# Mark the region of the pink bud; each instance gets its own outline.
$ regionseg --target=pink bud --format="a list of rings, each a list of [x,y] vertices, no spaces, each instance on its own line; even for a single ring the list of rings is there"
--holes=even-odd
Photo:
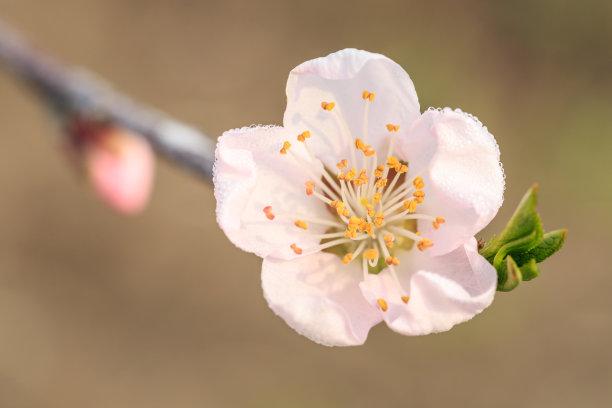
[[[151,192],[153,177],[154,159],[152,150],[148,143],[138,136],[123,129],[112,127],[106,127],[99,132],[96,137],[86,143],[83,150],[85,166],[88,172],[91,184],[101,199],[114,210],[126,215],[133,215],[142,211],[147,205]]]

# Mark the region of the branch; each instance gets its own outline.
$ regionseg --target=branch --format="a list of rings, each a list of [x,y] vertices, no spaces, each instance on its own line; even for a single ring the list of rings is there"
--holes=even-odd
[[[0,61],[4,62],[9,68],[50,102],[51,106],[63,117],[83,117],[114,124],[128,129],[144,137],[158,153],[178,165],[188,169],[206,180],[211,181],[215,146],[215,142],[195,128],[154,109],[137,103],[119,92],[102,79],[83,69],[69,67],[32,46],[16,31],[0,20]]]

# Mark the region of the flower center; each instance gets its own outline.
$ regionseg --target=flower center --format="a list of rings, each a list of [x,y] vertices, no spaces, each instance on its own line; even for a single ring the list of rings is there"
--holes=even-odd
[[[409,298],[398,279],[396,268],[400,263],[397,254],[403,250],[409,250],[416,244],[418,250],[423,251],[434,245],[429,239],[421,237],[416,227],[418,219],[431,221],[435,230],[446,221],[443,217],[428,215],[418,211],[425,198],[425,183],[416,171],[408,178],[408,163],[397,158],[394,154],[395,137],[399,129],[398,125],[386,124],[389,142],[384,161],[379,159],[379,154],[368,142],[368,126],[369,106],[375,97],[374,93],[364,90],[362,97],[365,103],[362,138],[353,138],[343,118],[334,111],[335,102],[321,102],[321,109],[335,116],[343,126],[347,145],[351,146],[351,158],[339,158],[335,175],[321,164],[309,147],[310,131],[306,130],[297,136],[297,140],[304,145],[306,151],[312,162],[319,164],[316,171],[291,151],[291,143],[286,140],[280,150],[280,154],[292,156],[311,178],[305,181],[305,192],[307,196],[322,201],[334,215],[334,221],[298,215],[293,224],[308,233],[308,222],[330,227],[323,234],[319,234],[320,244],[314,247],[302,249],[294,243],[290,245],[294,253],[302,256],[321,251],[331,252],[339,256],[345,265],[360,260],[365,280],[369,273],[378,274],[383,268],[388,268],[399,290],[403,302],[408,304]],[[270,221],[276,217],[271,205],[262,210]],[[377,303],[384,312],[388,309],[387,302],[381,298]]]

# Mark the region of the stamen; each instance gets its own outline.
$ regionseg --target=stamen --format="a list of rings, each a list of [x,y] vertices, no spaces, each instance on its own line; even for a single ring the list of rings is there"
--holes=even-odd
[[[387,158],[387,166],[388,168],[392,168],[398,172],[401,166],[400,160],[395,157],[391,156]]]
[[[306,230],[308,229],[308,226],[306,222],[298,219],[298,220],[295,221],[294,224],[296,227]]]
[[[419,190],[423,189],[425,187],[425,183],[424,183],[422,178],[421,177],[417,177],[413,180],[413,184],[416,189]]]
[[[385,179],[380,179],[376,181],[376,187],[379,188],[384,188],[387,184],[388,179],[384,178]]]
[[[415,197],[415,201],[420,204],[421,203],[424,201],[425,194],[424,191],[420,190],[418,190],[414,192],[413,195]]]
[[[378,258],[378,252],[376,249],[372,248],[364,252],[363,256],[365,259],[372,260],[377,260]]]
[[[307,181],[305,182],[306,194],[310,196],[311,195],[314,193],[315,183],[311,181]]]
[[[417,202],[413,200],[408,200],[404,202],[403,205],[404,210],[406,210],[410,213],[414,213],[416,210],[417,206]]]
[[[348,167],[348,161],[347,159],[343,159],[336,165],[339,170],[341,171],[343,169]]]
[[[344,176],[344,180],[348,182],[352,181],[356,176],[356,172],[355,168],[351,168],[353,169],[348,170]]]
[[[440,226],[442,224],[445,222],[445,218],[443,217],[436,217],[435,221],[432,222],[433,227],[437,230]]]
[[[307,173],[310,178],[314,179],[318,179],[317,175],[312,172],[311,167],[306,164],[291,151],[288,151],[292,157],[301,168]],[[333,198],[337,198],[337,194],[333,191],[324,183],[322,183],[321,188],[328,196]],[[319,173],[328,177],[327,173],[324,169]],[[333,187],[335,184],[335,182],[330,183]],[[318,160],[313,157],[313,160]],[[288,141],[284,143],[289,143]]]
[[[356,149],[364,151],[365,145],[363,141],[359,138],[356,138],[355,141],[355,145]]]
[[[382,198],[382,194],[380,192],[376,192],[378,193],[374,194],[372,201],[374,203],[378,203],[381,199]]]
[[[283,144],[283,147],[280,149],[280,153],[283,154],[287,154],[288,149],[291,147],[291,143],[289,141],[285,141]]]
[[[335,105],[335,103],[333,102],[321,102],[321,108],[327,111],[331,111],[334,109]]]
[[[305,142],[305,139],[311,137],[310,131],[305,131],[303,132],[297,136],[297,140],[301,142]]]
[[[385,260],[386,264],[389,265],[397,266],[399,265],[399,261],[397,257],[388,256]]]
[[[369,91],[365,90],[364,90],[362,94],[362,98],[365,100],[367,100],[370,102],[372,102],[375,96],[375,93],[370,93]]]
[[[398,126],[400,125],[387,124],[386,127],[389,132],[398,132],[400,127]]]
[[[304,250],[304,253],[307,255],[321,251],[328,248],[350,242],[352,242],[352,240],[351,239],[341,238],[342,239],[338,239],[324,243],[308,249]]]
[[[263,211],[268,219],[270,220],[274,220],[275,216],[272,212],[272,208],[271,206],[267,206],[263,208]]]
[[[421,241],[417,242],[417,247],[420,251],[424,251],[424,250],[433,246],[434,246],[434,243],[428,239],[427,238],[423,238]]]
[[[366,241],[362,241],[358,246],[356,250],[352,253],[347,253],[343,258],[343,264],[348,264],[360,254],[366,244]],[[364,276],[364,279],[367,275],[367,268],[366,268]]]
[[[394,238],[391,234],[388,234],[384,235],[384,245],[390,248],[392,248],[394,244]]]
[[[387,303],[383,298],[379,298],[377,301],[377,302],[379,306],[382,310],[384,312],[386,312],[388,309],[388,307]]]
[[[409,296],[401,296],[401,300],[406,304],[409,302],[410,298]]]
[[[385,217],[383,213],[378,213],[374,218],[374,224],[379,227],[383,225],[384,220],[384,216]]]
[[[290,246],[294,253],[298,255],[302,255],[303,251],[302,249],[298,247],[296,243],[294,243],[290,245]]]

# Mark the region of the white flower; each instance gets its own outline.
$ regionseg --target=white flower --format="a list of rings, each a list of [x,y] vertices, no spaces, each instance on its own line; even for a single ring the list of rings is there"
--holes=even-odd
[[[478,252],[474,235],[490,222],[502,203],[504,180],[496,140],[477,119],[458,110],[428,110],[421,115],[415,89],[408,75],[400,66],[382,55],[348,49],[298,65],[290,74],[287,86],[287,105],[283,127],[251,127],[224,132],[217,145],[214,181],[218,223],[234,244],[263,258],[262,279],[264,294],[271,308],[298,332],[315,341],[327,345],[355,345],[364,343],[370,328],[384,320],[391,329],[409,336],[449,330],[455,324],[468,320],[492,303],[497,281],[496,271]]]

